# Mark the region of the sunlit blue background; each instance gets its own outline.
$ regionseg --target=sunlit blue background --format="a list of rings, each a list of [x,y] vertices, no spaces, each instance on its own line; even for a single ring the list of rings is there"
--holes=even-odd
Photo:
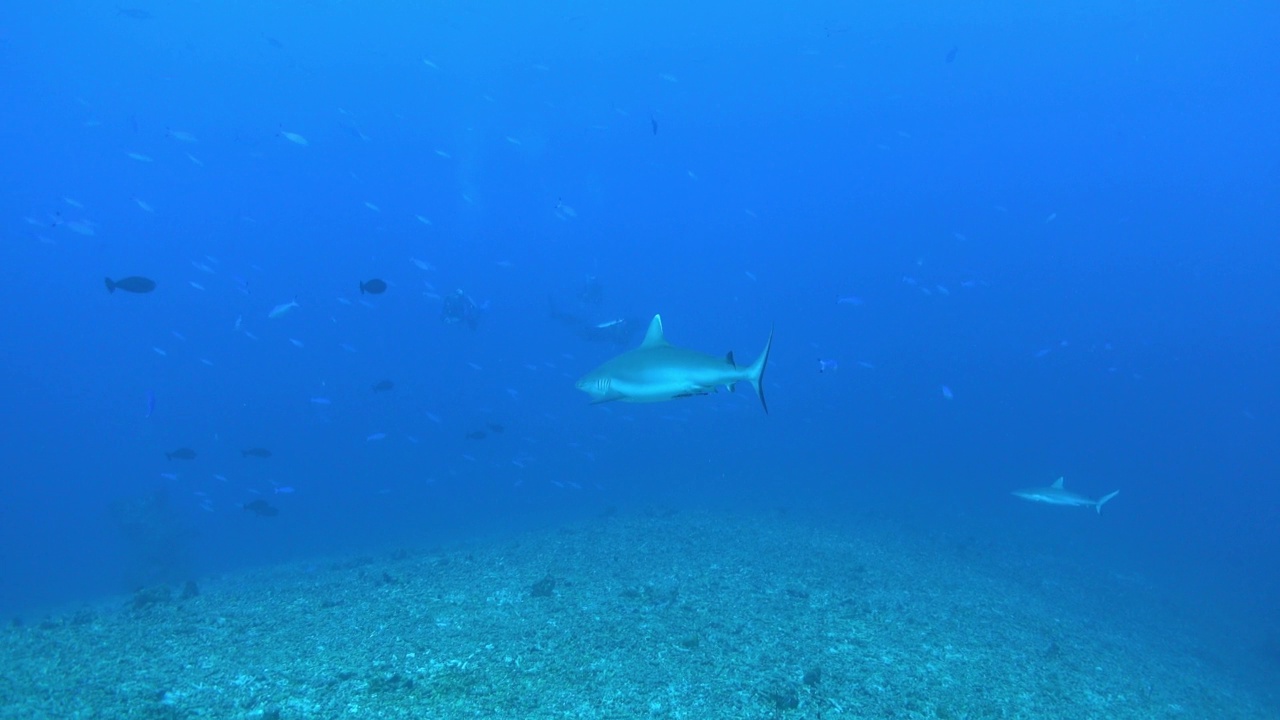
[[[917,3],[259,2],[151,3],[22,3],[0,18],[0,225],[4,230],[0,315],[0,469],[0,610],[12,613],[243,566],[349,550],[439,542],[652,505],[798,509],[851,520],[873,512],[925,532],[970,537],[993,553],[1016,544],[1149,578],[1184,596],[1274,628],[1280,546],[1280,241],[1280,102],[1275,3]],[[548,295],[591,322],[662,313],[672,342],[753,359],[775,325],[767,416],[748,390],[654,405],[589,405],[572,381],[621,348],[586,341],[548,315]],[[1122,491],[1102,512],[1029,505],[1008,492],[1060,477],[1087,497]],[[478,331],[442,322],[440,297],[459,287],[488,307]],[[122,532],[121,507],[153,508],[165,552]],[[158,281],[152,295],[107,294],[102,279],[139,274]],[[575,304],[589,275],[605,288],[599,308]],[[280,507],[279,518],[261,518],[240,508],[258,496]],[[356,283],[377,276],[392,284],[386,295],[360,297]],[[269,310],[296,297],[299,309],[270,321]],[[200,453],[188,463],[164,457],[181,446]],[[255,445],[274,451],[268,461],[240,456]]]

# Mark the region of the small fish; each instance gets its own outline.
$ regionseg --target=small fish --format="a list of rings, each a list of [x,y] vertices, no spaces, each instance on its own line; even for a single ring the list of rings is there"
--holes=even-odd
[[[300,146],[308,146],[309,144],[308,140],[304,137],[298,134],[281,130],[280,136],[291,142]]]
[[[293,494],[296,490],[291,486],[276,486],[273,491],[274,494]]]
[[[372,202],[364,201],[364,206],[370,210],[376,212],[380,212],[380,207]]]
[[[658,123],[655,117],[651,116],[650,121],[651,131],[654,136],[658,135]]]
[[[415,258],[410,258],[411,262],[417,267],[421,270],[426,271],[430,271],[435,270],[433,266],[425,261]]]
[[[394,387],[394,381],[384,379],[378,382],[371,387],[374,392],[384,392],[392,390]]]
[[[941,390],[942,396],[947,400],[954,400],[954,395],[951,389],[946,385],[942,385]]]
[[[388,434],[381,432],[377,432],[367,436],[366,441],[372,442],[385,440]]]
[[[945,57],[945,62],[949,64],[953,63],[958,53],[958,46],[953,46],[947,53]]]
[[[838,361],[834,359],[818,359],[818,373],[835,372],[838,368]]]
[[[369,280],[359,282],[359,287],[361,294],[381,294],[385,292],[388,286],[386,282],[378,278],[374,278]]]
[[[415,215],[415,218],[420,222],[425,225],[430,226],[433,224],[431,220],[421,215]]]
[[[251,448],[242,450],[242,457],[251,457],[263,459],[266,459],[271,457],[273,453],[269,449],[258,447]]]
[[[150,163],[154,161],[152,157],[141,153],[133,152],[129,152],[128,157],[136,161]]]
[[[154,208],[148,203],[140,198],[136,197],[132,198],[139,208],[146,212],[151,213],[155,212]]]
[[[242,505],[242,509],[246,511],[251,512],[261,517],[273,517],[279,514],[279,509],[271,505],[264,500],[259,498],[251,501]]]
[[[194,460],[197,456],[196,451],[190,448],[184,447],[165,453],[168,460]]]
[[[837,297],[837,304],[859,306],[864,303],[863,299],[857,296],[849,295]]]
[[[295,298],[289,302],[277,305],[268,313],[268,319],[276,319],[286,314],[300,306]]]
[[[501,424],[489,422],[487,425],[492,433],[501,433],[505,432],[505,427]]]
[[[116,281],[108,277],[104,278],[105,286],[109,293],[113,293],[118,289],[132,293],[143,294],[152,292],[156,287],[156,283],[149,278],[138,276],[129,276]]]
[[[169,129],[165,133],[168,138],[177,141],[187,143],[194,143],[198,142],[197,138],[189,132],[179,130]]]

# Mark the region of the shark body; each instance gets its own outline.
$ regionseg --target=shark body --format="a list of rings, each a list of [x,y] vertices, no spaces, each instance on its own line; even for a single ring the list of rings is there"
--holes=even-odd
[[[1048,504],[1075,507],[1087,507],[1092,506],[1100,514],[1102,506],[1117,495],[1119,491],[1112,492],[1094,500],[1064,489],[1064,479],[1060,477],[1051,486],[1016,490],[1011,494],[1025,500]]]
[[[664,338],[661,315],[654,315],[641,346],[610,359],[584,376],[576,383],[576,387],[590,395],[594,403],[617,401],[641,403],[656,402],[711,393],[721,386],[732,388],[736,383],[745,381],[751,384],[767,413],[762,381],[772,342],[772,329],[764,349],[754,363],[745,367],[735,364],[732,353],[722,358],[672,345]]]

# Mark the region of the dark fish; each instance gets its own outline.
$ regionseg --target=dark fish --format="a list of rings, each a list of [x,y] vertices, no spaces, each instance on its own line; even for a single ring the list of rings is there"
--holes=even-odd
[[[481,440],[487,437],[487,433],[482,430],[476,430],[466,434],[465,438],[472,440]]]
[[[111,278],[104,278],[105,285],[109,293],[114,293],[117,288],[127,292],[136,293],[148,293],[154,290],[156,286],[155,282],[149,278],[138,276],[129,276],[114,282]]]
[[[375,392],[384,392],[392,390],[394,387],[394,382],[389,380],[382,380],[372,386],[372,390]]]
[[[276,517],[279,513],[279,509],[262,499],[256,499],[242,505],[243,510],[251,512],[262,517]]]
[[[178,459],[179,460],[191,460],[197,457],[197,453],[192,449],[184,447],[165,453],[166,457],[170,460]]]
[[[946,64],[949,64],[953,63],[957,55],[958,51],[958,46],[953,46],[947,53],[945,57]]]
[[[495,433],[502,433],[506,430],[503,425],[496,423],[488,423],[489,430]]]
[[[387,287],[386,282],[380,279],[375,278],[367,281],[363,281],[359,283],[359,288],[362,294],[381,294],[386,291]]]
[[[651,116],[650,120],[651,122],[651,126],[652,134],[656,136],[658,133],[658,124],[656,118]]]
[[[265,459],[272,457],[272,452],[266,448],[257,447],[253,448],[242,450],[242,457],[253,457]]]
[[[279,40],[273,37],[264,34],[264,38],[268,44],[277,49],[284,49],[285,47],[283,43]]]

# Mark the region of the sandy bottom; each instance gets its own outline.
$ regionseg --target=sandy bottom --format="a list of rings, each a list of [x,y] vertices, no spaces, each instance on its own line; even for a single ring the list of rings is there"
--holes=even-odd
[[[148,588],[135,596],[0,630],[0,718],[280,718],[286,720],[333,718],[905,718],[1236,719],[1280,717],[1278,701],[1234,675],[1232,660],[1183,619],[1158,616],[1150,589],[1101,571],[1064,569],[1027,558],[1008,558],[871,526],[828,528],[785,518],[650,512],[461,547],[325,560],[202,580],[196,587]]]

